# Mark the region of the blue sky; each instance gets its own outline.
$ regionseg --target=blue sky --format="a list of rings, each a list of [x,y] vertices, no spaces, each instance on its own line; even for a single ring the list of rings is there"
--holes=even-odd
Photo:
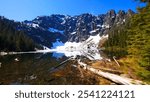
[[[10,19],[17,20],[15,21],[31,20],[38,16],[56,14],[62,14],[74,16],[72,15],[78,15],[84,13],[89,13],[97,15],[99,14],[106,13],[108,10],[113,9],[117,11],[120,10],[126,10],[131,9],[135,11],[136,10],[136,6],[140,5],[139,4],[133,0],[0,0],[0,15],[3,16],[4,16]]]

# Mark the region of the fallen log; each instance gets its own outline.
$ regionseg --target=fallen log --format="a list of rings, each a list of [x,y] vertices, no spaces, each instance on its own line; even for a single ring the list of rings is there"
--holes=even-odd
[[[105,71],[103,72],[107,72],[115,74],[120,74],[118,75],[123,74],[123,71],[114,70],[105,68],[95,67],[95,69]]]
[[[93,68],[82,62],[81,63],[79,59],[78,64],[85,69],[90,71],[93,72],[93,73],[98,75],[109,80],[112,80],[110,81],[117,83],[115,84],[129,85],[141,85],[146,84],[144,82],[137,80],[129,78],[118,76],[120,75],[111,74],[113,73],[104,72],[100,70]]]
[[[116,59],[116,57],[114,55],[113,58],[117,65],[120,67],[120,65]]]

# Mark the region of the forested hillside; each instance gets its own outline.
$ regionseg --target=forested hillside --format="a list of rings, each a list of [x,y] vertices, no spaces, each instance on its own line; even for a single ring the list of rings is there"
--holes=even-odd
[[[149,79],[150,77],[150,38],[150,1],[148,0],[140,0],[140,2],[145,3],[146,3],[146,6],[138,8],[138,13],[131,17],[125,25],[115,27],[115,29],[112,29],[109,33],[109,37],[108,41],[105,42],[106,52],[112,56],[117,56],[117,58],[122,58],[126,57],[128,60],[131,67],[131,64],[132,63],[134,65],[138,64],[140,68],[142,68],[145,70],[134,69],[139,71],[137,71],[137,73],[138,75],[143,77],[143,79]],[[136,67],[134,66],[132,66],[132,67]]]
[[[29,51],[33,50],[37,47],[39,47],[38,45],[33,42],[33,40],[26,36],[24,32],[22,31],[18,31],[13,27],[15,27],[15,23],[14,22],[4,18],[5,17],[0,17],[0,51]]]

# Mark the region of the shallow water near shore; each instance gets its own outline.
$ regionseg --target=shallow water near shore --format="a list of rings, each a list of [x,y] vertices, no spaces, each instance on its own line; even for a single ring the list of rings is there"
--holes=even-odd
[[[98,84],[98,83],[93,75],[82,78],[81,77],[80,71],[78,69],[76,63],[75,65],[75,61],[69,61],[63,65],[58,68],[58,70],[52,71],[51,69],[57,66],[62,62],[69,58],[69,57],[64,56],[64,54],[62,53],[47,53],[45,54],[26,54],[12,55],[0,56],[1,67],[0,68],[0,84],[11,85],[36,85],[40,84],[45,85],[54,84],[58,85],[71,84]],[[85,73],[85,77],[87,74],[88,73]],[[90,78],[92,79],[87,79]]]

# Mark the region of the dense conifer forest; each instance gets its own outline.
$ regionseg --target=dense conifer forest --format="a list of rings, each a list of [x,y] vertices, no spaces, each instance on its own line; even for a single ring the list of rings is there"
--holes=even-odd
[[[131,65],[130,63],[135,63],[132,65],[137,65],[136,64],[137,62],[138,66],[146,70],[138,70],[138,75],[143,77],[143,79],[149,79],[150,77],[150,38],[150,1],[148,0],[141,0],[138,2],[145,3],[146,3],[146,6],[137,8],[138,12],[127,21],[125,25],[114,27],[109,33],[109,37],[104,46],[106,47],[106,50],[105,50],[112,58],[112,56],[116,56],[118,59],[126,57],[130,62],[129,61],[129,65],[130,67]],[[132,66],[133,67],[137,68],[136,67],[136,66]],[[138,69],[134,69],[136,70]]]
[[[39,47],[38,45],[34,43],[32,39],[27,36],[23,31],[19,31],[14,28],[16,23],[13,22],[15,21],[10,21],[10,20],[3,18],[5,17],[0,17],[0,51],[29,51],[34,50],[34,49]]]

